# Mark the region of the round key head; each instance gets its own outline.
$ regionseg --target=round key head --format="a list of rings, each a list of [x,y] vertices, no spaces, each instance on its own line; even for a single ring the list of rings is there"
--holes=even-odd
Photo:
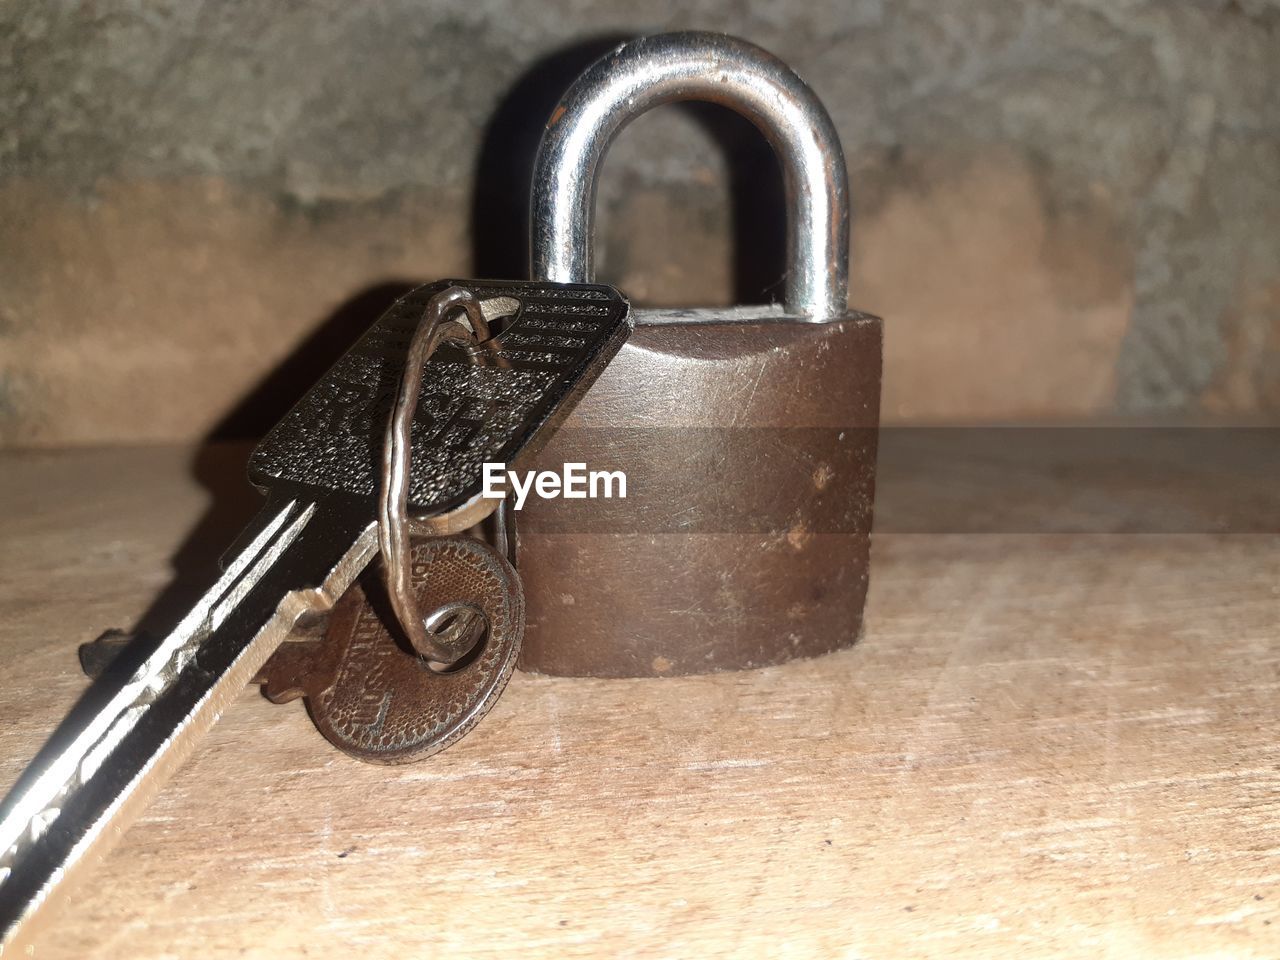
[[[449,605],[465,604],[482,613],[480,640],[458,663],[444,669],[418,654],[401,632],[379,581],[368,575],[354,585],[335,605],[324,639],[303,680],[303,691],[315,725],[332,743],[351,756],[367,762],[395,764],[415,761],[439,752],[465,735],[490,709],[507,684],[517,661],[524,630],[524,599],[520,579],[507,560],[480,541],[463,536],[422,540],[412,550],[413,579],[421,611],[437,611]],[[467,616],[464,611],[436,619],[438,629],[450,629],[453,616]]]

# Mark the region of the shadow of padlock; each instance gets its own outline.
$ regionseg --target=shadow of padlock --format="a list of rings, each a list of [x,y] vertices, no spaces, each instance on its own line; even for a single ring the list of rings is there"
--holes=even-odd
[[[534,169],[532,275],[540,280],[592,281],[593,210],[600,164],[611,140],[625,125],[652,106],[680,100],[706,100],[732,108],[752,121],[768,139],[781,163],[788,208],[785,302],[779,306],[634,311],[635,332],[533,465],[559,473],[566,462],[627,474],[626,499],[530,501],[520,513],[518,558],[528,601],[522,668],[549,674],[623,677],[692,674],[764,666],[832,651],[857,641],[866,597],[882,366],[881,319],[848,310],[848,180],[837,132],[817,97],[784,63],[752,44],[717,34],[677,33],[631,41],[595,63],[571,87],[548,122]]]

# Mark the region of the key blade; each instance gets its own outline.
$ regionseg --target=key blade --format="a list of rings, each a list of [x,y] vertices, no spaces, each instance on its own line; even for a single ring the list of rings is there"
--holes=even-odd
[[[28,943],[53,898],[80,869],[107,852],[127,824],[188,755],[195,743],[248,683],[304,612],[328,610],[376,553],[376,526],[365,506],[352,499],[335,497],[314,501],[274,497],[251,525],[245,546],[227,565],[224,574],[136,671],[99,706],[88,694],[52,737],[0,806],[0,953]]]

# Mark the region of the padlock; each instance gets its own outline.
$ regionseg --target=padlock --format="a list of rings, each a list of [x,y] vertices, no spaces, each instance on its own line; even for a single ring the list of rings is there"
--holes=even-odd
[[[571,87],[547,123],[535,165],[532,210],[532,276],[541,280],[591,282],[593,209],[601,161],[611,140],[628,122],[651,107],[679,100],[705,100],[728,106],[753,121],[779,157],[788,207],[784,304],[777,306],[635,311],[635,332],[539,457],[536,467],[560,472],[569,462],[628,474],[627,499],[528,502],[521,513],[518,558],[529,607],[521,668],[547,674],[623,677],[684,675],[763,666],[829,652],[854,643],[860,634],[867,583],[882,365],[882,321],[847,308],[849,222],[846,168],[836,129],[816,95],[784,63],[753,44],[718,34],[677,32],[625,43],[587,69]]]

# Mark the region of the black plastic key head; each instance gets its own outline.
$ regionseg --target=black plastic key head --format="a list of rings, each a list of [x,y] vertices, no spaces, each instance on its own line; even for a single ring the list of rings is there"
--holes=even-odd
[[[480,496],[484,462],[514,464],[533,451],[565,415],[625,340],[631,328],[627,300],[612,287],[592,284],[447,280],[417,288],[395,303],[259,444],[249,460],[249,479],[262,488],[301,485],[314,497],[326,492],[346,493],[371,502],[377,496],[384,434],[411,338],[431,297],[453,285],[469,290],[506,321],[483,350],[446,343],[428,362],[414,420],[408,503],[409,515],[419,517],[450,513]]]

